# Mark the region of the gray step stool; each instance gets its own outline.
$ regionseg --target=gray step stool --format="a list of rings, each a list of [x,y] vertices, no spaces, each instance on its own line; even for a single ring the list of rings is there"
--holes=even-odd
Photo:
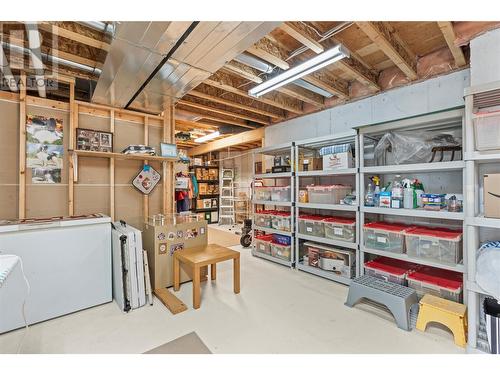
[[[386,306],[390,310],[394,317],[399,328],[410,331],[412,327],[411,320],[411,314],[412,306],[416,304],[418,307],[418,299],[415,290],[401,285],[379,279],[368,275],[364,275],[351,281],[348,296],[345,305],[352,308],[358,301],[364,298]]]

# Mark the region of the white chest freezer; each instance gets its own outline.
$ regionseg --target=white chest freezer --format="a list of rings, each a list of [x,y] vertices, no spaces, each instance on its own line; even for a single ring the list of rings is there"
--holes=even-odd
[[[102,215],[88,215],[79,217],[56,218],[33,220],[23,220],[12,222],[0,222],[0,251],[4,254],[14,254],[22,259],[24,270],[32,290],[26,300],[26,316],[28,324],[32,324],[112,301],[111,233],[110,218]],[[24,326],[24,321],[16,306],[3,300],[0,306],[0,333],[8,331]],[[26,295],[26,284],[19,282],[10,284],[9,294]]]

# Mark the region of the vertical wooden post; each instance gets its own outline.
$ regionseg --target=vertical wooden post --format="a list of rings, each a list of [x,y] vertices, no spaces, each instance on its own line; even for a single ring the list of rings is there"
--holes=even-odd
[[[143,195],[143,217],[145,222],[147,222],[147,219],[149,215],[149,196],[147,195]],[[149,117],[145,115],[144,120],[144,145],[148,146],[149,144]],[[144,160],[144,165],[148,164],[148,160]]]
[[[114,157],[109,159],[110,169],[109,174],[110,186],[110,216],[112,221],[116,220],[115,219],[115,161]],[[110,132],[113,133],[114,138],[115,124],[115,111],[111,109],[110,114]]]
[[[174,207],[174,170],[172,162],[163,162],[163,210],[164,214],[175,212]],[[175,143],[175,121],[174,104],[170,103],[164,111],[163,128],[163,133],[162,138],[163,142],[171,143]]]
[[[19,100],[20,112],[19,119],[19,178],[18,201],[18,215],[19,219],[24,219],[26,216],[26,82],[27,82],[25,73],[23,72],[21,76],[19,91],[20,91]]]
[[[69,116],[69,137],[68,148],[74,150],[75,148],[75,83],[70,81]],[[74,174],[73,155],[69,153],[68,158],[68,166],[69,164],[68,173],[68,213],[70,216],[74,215]]]

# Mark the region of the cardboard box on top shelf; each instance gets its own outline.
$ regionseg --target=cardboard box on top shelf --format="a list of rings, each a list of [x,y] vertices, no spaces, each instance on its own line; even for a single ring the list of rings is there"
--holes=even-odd
[[[329,154],[323,156],[323,170],[328,170],[345,169],[354,167],[354,162],[352,154],[349,150],[348,152],[344,152]]]
[[[322,170],[323,168],[323,158],[319,157],[316,157],[312,155],[299,155],[299,163],[298,167],[299,171],[309,171]]]
[[[484,216],[490,218],[500,218],[500,174],[489,174],[484,176]]]

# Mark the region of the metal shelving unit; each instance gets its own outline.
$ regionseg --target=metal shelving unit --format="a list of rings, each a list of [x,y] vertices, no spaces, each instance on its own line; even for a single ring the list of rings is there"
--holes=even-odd
[[[397,174],[422,175],[436,175],[441,176],[445,173],[456,173],[461,175],[454,178],[458,181],[462,181],[463,189],[459,192],[454,191],[454,193],[464,193],[464,201],[467,199],[465,195],[465,176],[464,171],[466,162],[462,160],[410,164],[370,166],[365,165],[366,160],[372,159],[370,154],[368,158],[365,152],[372,149],[372,145],[366,143],[378,138],[376,136],[388,131],[421,130],[444,130],[461,128],[461,135],[464,140],[464,132],[463,121],[464,111],[461,107],[451,110],[375,125],[359,127],[360,158],[360,171],[359,175],[360,187],[360,219],[359,223],[360,241],[360,273],[363,274],[365,257],[370,254],[387,257],[458,272],[464,274],[464,282],[467,277],[467,257],[464,250],[463,264],[450,265],[418,258],[410,257],[406,254],[400,254],[371,249],[364,247],[363,228],[367,214],[372,215],[398,217],[401,221],[416,222],[423,224],[430,222],[436,224],[445,219],[447,224],[452,220],[454,225],[465,227],[465,212],[431,211],[420,209],[399,209],[379,207],[364,207],[365,183],[365,177],[373,175],[393,175]],[[464,244],[466,234],[464,229]]]
[[[252,192],[251,209],[253,228],[254,231],[260,231],[271,234],[278,234],[290,236],[291,240],[291,249],[290,260],[287,260],[262,253],[256,250],[255,241],[252,245],[252,255],[264,259],[289,267],[293,268],[295,264],[294,251],[295,244],[294,237],[295,236],[294,225],[295,220],[294,213],[295,200],[294,187],[294,172],[272,173],[255,173],[256,158],[261,158],[262,165],[264,172],[266,169],[266,163],[273,166],[273,161],[270,159],[276,156],[288,156],[290,161],[290,166],[293,167],[295,162],[294,142],[287,143],[264,147],[254,150],[253,155],[252,165],[254,169],[254,174],[252,186]],[[286,208],[290,208],[291,232],[282,231],[274,229],[256,226],[255,221],[256,206],[267,207]],[[288,181],[291,191],[291,200],[287,202],[269,201],[258,200],[254,199],[255,195],[256,180],[263,181],[270,181],[271,185],[264,186],[277,186],[277,180]]]
[[[489,348],[488,344],[484,337],[486,336],[484,318],[480,304],[483,298],[489,296],[487,292],[480,288],[476,282],[476,253],[481,241],[481,234],[492,229],[500,229],[500,219],[485,218],[481,212],[480,191],[482,184],[482,176],[486,170],[497,169],[493,172],[500,173],[500,152],[496,151],[477,151],[475,145],[475,136],[473,119],[482,116],[477,114],[478,110],[500,106],[500,81],[484,85],[466,88],[465,93],[465,156],[466,185],[465,226],[467,233],[467,238],[465,244],[465,250],[467,254],[467,276],[466,289],[468,300],[468,338],[467,351],[472,353],[483,352],[488,352]]]
[[[357,223],[359,222],[359,194],[359,185],[358,172],[359,168],[358,153],[359,146],[357,137],[354,132],[340,134],[308,139],[295,142],[295,170],[297,171],[295,175],[295,199],[296,203],[295,208],[296,228],[298,228],[298,219],[301,209],[318,210],[325,210],[330,214],[353,212]],[[330,179],[334,181],[341,179],[343,182],[349,180],[356,192],[356,205],[330,204],[306,203],[299,203],[299,190],[302,179],[308,179],[314,181],[325,179]],[[319,150],[322,147],[348,143],[352,144],[355,157],[355,166],[351,168],[335,170],[321,170],[299,171],[299,157],[301,150],[310,152]],[[304,234],[297,233],[295,237],[295,252],[296,268],[301,271],[307,272],[327,279],[347,285],[350,285],[350,279],[338,275],[332,272],[324,270],[304,264],[300,258],[300,245],[301,241],[309,241],[321,244],[347,248],[356,251],[356,275],[359,275],[359,226],[356,224],[356,242],[350,242],[334,240],[322,237],[311,236]]]

